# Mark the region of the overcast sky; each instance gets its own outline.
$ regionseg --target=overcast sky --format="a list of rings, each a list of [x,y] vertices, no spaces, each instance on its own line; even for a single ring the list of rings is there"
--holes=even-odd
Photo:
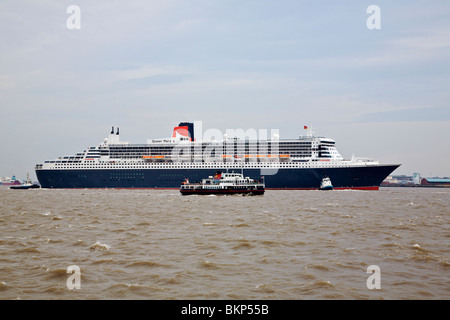
[[[450,176],[450,2],[446,0],[421,1],[413,0],[381,1],[199,0],[55,1],[45,0],[33,1],[1,0],[0,5],[0,176],[34,177],[34,164],[60,156],[71,155],[102,142],[113,126],[120,126],[121,139],[133,143],[145,143],[147,139],[168,137],[180,121],[203,121],[203,129],[216,128],[222,131],[232,128],[278,129],[282,138],[295,138],[304,133],[303,125],[312,125],[317,135],[334,138],[343,157],[366,156],[387,163],[402,163],[394,174]],[[371,15],[366,9],[375,3],[380,9],[381,29],[369,29],[366,22]],[[67,7],[77,5],[80,9],[80,29],[69,29]]]

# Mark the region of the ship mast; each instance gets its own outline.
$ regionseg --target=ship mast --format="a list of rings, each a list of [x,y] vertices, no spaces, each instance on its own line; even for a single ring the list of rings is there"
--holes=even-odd
[[[311,125],[306,126],[305,124],[304,129],[308,131],[307,132],[306,137],[311,138],[314,136],[314,131]]]

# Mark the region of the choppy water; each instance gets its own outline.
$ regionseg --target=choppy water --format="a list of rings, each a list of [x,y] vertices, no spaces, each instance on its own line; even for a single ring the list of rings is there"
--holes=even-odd
[[[267,191],[264,196],[251,197],[235,196],[181,196],[177,190],[111,190],[95,189],[73,190],[11,190],[3,186],[0,190],[0,299],[450,299],[450,189],[400,188],[382,188],[378,191]],[[70,290],[67,285],[67,268],[72,265],[80,266],[81,288]],[[367,280],[371,274],[366,272],[369,265],[379,265],[381,289],[368,290]]]

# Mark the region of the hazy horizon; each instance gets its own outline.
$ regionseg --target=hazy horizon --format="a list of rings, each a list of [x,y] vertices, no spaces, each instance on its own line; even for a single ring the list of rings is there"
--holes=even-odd
[[[133,143],[145,143],[147,139],[169,137],[174,126],[183,121],[203,121],[203,129],[278,129],[282,138],[295,138],[304,134],[303,125],[313,125],[316,134],[334,139],[341,155],[348,159],[352,156],[369,157],[384,163],[401,163],[393,175],[449,176],[450,100],[450,3],[446,1],[338,1],[204,1],[86,1],[6,1],[0,2],[0,87],[1,143],[0,176],[35,177],[33,165],[62,156],[71,155],[102,142],[113,126],[121,128],[121,139]],[[366,10],[371,4],[380,7],[380,29],[369,29],[366,22],[372,16]],[[75,4],[80,10],[80,28],[69,29],[67,8]]]

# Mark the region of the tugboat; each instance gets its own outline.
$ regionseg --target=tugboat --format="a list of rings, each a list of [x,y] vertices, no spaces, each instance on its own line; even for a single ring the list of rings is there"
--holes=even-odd
[[[319,190],[333,190],[334,188],[329,177],[324,177],[322,180],[320,185]]]
[[[243,174],[237,173],[226,173],[219,171],[213,176],[209,176],[208,178],[202,179],[202,183],[190,183],[188,179],[183,182],[180,188],[181,195],[230,195],[234,194],[249,195],[263,195],[265,191],[265,186],[264,182],[256,181],[248,177],[244,177]]]
[[[10,189],[31,189],[40,188],[40,185],[38,184],[30,184],[26,183],[28,184],[19,185],[15,185],[10,187]]]
[[[40,188],[40,185],[35,183],[32,183],[29,177],[29,174],[27,174],[27,178],[26,183],[18,185],[14,185],[9,188],[12,189],[29,189]]]

